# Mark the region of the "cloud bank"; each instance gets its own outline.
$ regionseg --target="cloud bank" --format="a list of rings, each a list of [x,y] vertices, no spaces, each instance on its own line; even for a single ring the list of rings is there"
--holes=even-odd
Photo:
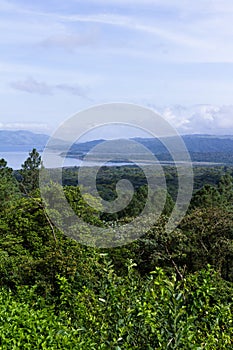
[[[168,107],[157,109],[159,113],[163,115],[165,119],[171,123],[180,133],[185,134],[191,134],[195,133],[199,134],[218,134],[222,135],[226,134],[233,134],[233,105],[224,106],[206,105],[195,105],[190,107],[180,106],[176,106]]]

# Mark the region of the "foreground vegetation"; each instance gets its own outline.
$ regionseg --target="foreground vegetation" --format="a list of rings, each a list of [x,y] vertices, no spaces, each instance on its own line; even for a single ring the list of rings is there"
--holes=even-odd
[[[100,249],[83,246],[67,237],[52,224],[45,212],[38,188],[38,169],[40,165],[40,157],[34,149],[19,172],[15,173],[9,168],[4,160],[0,161],[0,305],[0,349],[96,349],[116,350],[129,349],[149,350],[154,349],[232,349],[233,345],[233,210],[233,182],[231,168],[208,169],[196,171],[195,192],[188,213],[177,229],[169,235],[164,232],[164,226],[173,204],[175,189],[175,175],[170,172],[170,194],[167,199],[164,211],[159,220],[145,236],[130,244],[118,248]],[[135,181],[136,193],[133,204],[117,218],[90,209],[83,200],[76,185],[69,182],[76,177],[70,170],[65,173],[65,193],[75,211],[89,222],[102,223],[111,223],[113,219],[123,221],[137,215],[137,208],[146,192],[146,185],[140,175]],[[99,188],[104,196],[114,196],[114,182],[119,176],[116,171],[114,177],[107,186]],[[119,168],[118,172],[127,171],[132,178],[136,173],[134,168],[130,171]],[[100,179],[99,184],[107,184]],[[104,178],[109,170],[105,169]]]

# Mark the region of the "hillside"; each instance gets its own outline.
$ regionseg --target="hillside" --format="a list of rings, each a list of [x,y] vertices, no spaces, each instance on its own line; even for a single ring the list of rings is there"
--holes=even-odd
[[[219,136],[215,135],[195,134],[193,135],[183,135],[182,138],[190,154],[193,161],[224,163],[233,163],[233,136],[231,135]],[[49,139],[49,136],[44,134],[37,134],[30,131],[14,131],[0,130],[0,151],[26,151],[26,152],[36,147],[39,151],[42,151]],[[169,161],[171,158],[167,149],[160,140],[151,138],[134,138],[134,140],[142,144],[158,157],[159,160]],[[81,158],[93,148],[106,140],[100,139],[102,140],[95,140],[73,144],[67,156],[69,157]],[[53,147],[50,148],[62,152],[65,141],[54,139]],[[126,156],[130,154],[131,150],[123,148],[118,151]],[[162,141],[166,143],[167,139],[165,137]],[[107,151],[111,152],[110,147]]]
[[[233,136],[229,135],[224,136],[206,135],[183,135],[182,137],[185,144],[188,150],[193,161],[224,163],[233,163]],[[154,154],[161,160],[167,161],[171,160],[171,157],[163,142],[166,144],[167,138],[162,139],[162,143],[160,140],[151,138],[136,138],[132,139],[140,143],[150,150]],[[92,141],[78,144],[74,144],[67,156],[81,158],[93,148],[105,140],[96,140]],[[118,151],[126,156],[126,150],[122,148]],[[127,149],[127,152],[130,153],[130,150]],[[111,150],[109,147],[109,153]]]
[[[4,130],[0,130],[0,151],[9,152],[14,152],[19,151],[26,152],[32,149],[32,148],[36,148],[40,151],[42,151],[50,138],[50,136],[45,134],[40,134],[34,133],[30,131],[24,130],[12,131]],[[61,140],[54,139],[52,148],[58,150],[62,150],[65,142]]]
[[[22,130],[16,131],[0,130],[0,150],[3,151],[27,151],[33,148],[42,149],[43,149],[49,138],[49,136],[47,135],[41,134],[37,134],[30,131]]]

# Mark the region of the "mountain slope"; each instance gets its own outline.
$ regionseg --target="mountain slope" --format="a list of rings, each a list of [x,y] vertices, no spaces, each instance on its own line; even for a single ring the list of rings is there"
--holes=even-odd
[[[43,149],[49,138],[49,135],[39,134],[24,130],[16,131],[0,130],[0,150],[5,151],[28,151],[28,150],[33,148],[34,147],[39,149]]]
[[[227,135],[223,136],[211,135],[198,134],[194,135],[183,135],[182,138],[190,154],[193,161],[199,161],[225,163],[233,163],[233,135]],[[11,151],[15,152],[20,151],[25,151],[27,152],[33,148],[36,148],[40,151],[42,151],[49,139],[49,136],[44,134],[38,134],[28,131],[14,131],[0,130],[0,151]],[[171,160],[168,150],[160,140],[153,138],[135,138],[134,140],[142,144],[158,157],[159,160]],[[81,158],[94,147],[106,140],[93,140],[88,142],[73,144],[71,147],[68,156],[77,158]],[[65,141],[54,139],[51,148],[52,150],[56,150],[62,152]],[[128,150],[123,148],[118,151],[126,155]],[[161,140],[166,142],[166,138]],[[108,152],[111,152],[110,147]]]

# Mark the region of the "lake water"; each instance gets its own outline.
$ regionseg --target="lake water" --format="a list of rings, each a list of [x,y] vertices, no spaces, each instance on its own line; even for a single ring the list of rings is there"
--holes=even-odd
[[[21,166],[28,157],[29,156],[29,152],[24,152],[20,151],[16,152],[10,152],[0,151],[0,159],[3,158],[7,161],[7,165],[15,170],[19,169],[22,167]],[[59,153],[53,152],[46,154],[50,157],[49,158],[48,164],[44,165],[49,168],[57,167],[57,163],[58,164],[62,165],[60,166],[71,167],[83,165],[83,163],[80,159],[70,158],[64,158],[59,155]],[[126,165],[130,165],[132,163],[124,163],[108,162],[108,166]],[[98,166],[102,164],[98,162],[85,162],[85,166]]]
[[[22,164],[29,156],[29,152],[22,151],[14,152],[10,152],[0,151],[0,159],[3,158],[7,161],[7,165],[15,170],[20,169]],[[70,167],[79,166],[84,164],[80,159],[70,158],[64,158],[59,155],[59,152],[50,152],[49,155],[49,163],[44,165],[48,168],[52,168],[57,167],[58,163],[61,166]],[[193,165],[206,166],[223,165],[219,163],[204,162],[192,162]],[[115,166],[132,165],[132,163],[122,162],[121,163],[117,162],[107,162],[108,166]],[[103,165],[103,163],[97,162],[85,162],[85,167],[86,166],[98,166]],[[175,165],[171,162],[162,161],[157,163],[159,163],[162,165]],[[177,162],[183,165],[185,164],[182,162]],[[39,153],[42,155],[42,152]]]
[[[20,169],[25,160],[28,158],[29,154],[28,152],[1,152],[0,150],[0,158],[4,158],[7,162],[7,165],[15,170]],[[77,159],[70,158],[66,158],[64,161],[64,166],[79,166],[81,163],[81,161]],[[59,153],[51,153],[51,161],[55,164],[57,164],[57,162],[62,162],[63,158],[59,156]]]

